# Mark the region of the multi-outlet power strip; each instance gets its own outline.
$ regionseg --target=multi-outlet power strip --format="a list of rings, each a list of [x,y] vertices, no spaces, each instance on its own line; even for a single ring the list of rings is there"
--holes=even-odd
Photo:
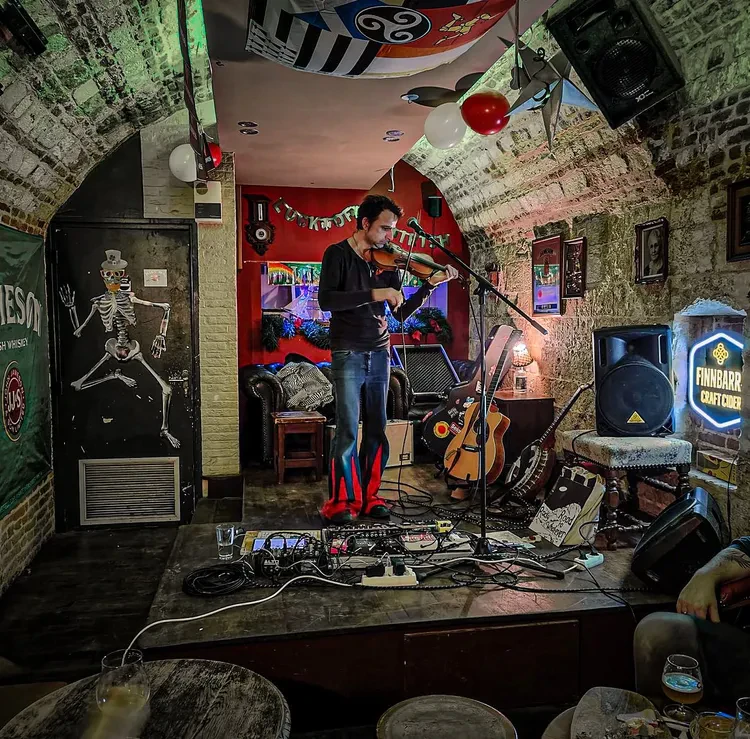
[[[591,569],[602,564],[604,560],[604,556],[599,552],[592,553],[588,553],[578,557],[573,560],[581,569]]]
[[[377,587],[414,586],[418,585],[417,577],[414,572],[410,567],[402,565],[401,569],[403,570],[403,574],[394,574],[394,566],[390,565],[384,565],[383,574],[370,575],[364,574],[361,579],[361,585],[367,587]]]

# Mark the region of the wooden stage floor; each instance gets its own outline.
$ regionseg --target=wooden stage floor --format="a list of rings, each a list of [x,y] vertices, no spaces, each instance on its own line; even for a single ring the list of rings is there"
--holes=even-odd
[[[509,714],[572,705],[587,688],[597,685],[632,687],[632,638],[636,622],[650,611],[673,608],[673,598],[648,591],[629,571],[631,548],[605,553],[605,563],[591,573],[600,587],[624,589],[618,599],[601,594],[589,573],[569,573],[562,581],[526,571],[518,582],[532,592],[519,592],[498,586],[468,587],[400,591],[310,586],[290,588],[265,603],[233,609],[205,619],[177,624],[159,625],[144,634],[139,642],[150,658],[179,656],[212,657],[244,665],[274,680],[289,698],[293,715],[313,717],[320,702],[336,705],[343,725],[355,725],[374,720],[390,705],[409,696],[430,693],[463,694],[489,703]],[[190,617],[231,604],[260,599],[271,594],[273,589],[250,589],[208,600],[183,594],[182,579],[194,569],[216,563],[215,524],[196,524],[180,528],[146,621]],[[317,511],[326,494],[326,485],[302,478],[277,487],[268,474],[247,475],[241,525],[247,529],[321,528]],[[438,502],[450,504],[444,484],[434,478],[430,466],[404,468],[401,481],[432,492]],[[397,472],[389,469],[385,477],[392,482]],[[305,728],[317,728],[313,719]],[[429,584],[450,581],[430,579]],[[570,564],[556,563],[561,570]]]

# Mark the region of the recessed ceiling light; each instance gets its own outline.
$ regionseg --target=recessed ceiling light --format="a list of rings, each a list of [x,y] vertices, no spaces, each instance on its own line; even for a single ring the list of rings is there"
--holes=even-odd
[[[401,99],[409,103],[415,102],[419,99],[419,95],[418,95],[414,93],[407,93],[402,95],[401,94]]]
[[[399,137],[404,135],[404,132],[399,130],[390,130],[386,131],[386,136],[391,137]]]
[[[238,126],[246,128],[255,128],[259,125],[257,123],[249,121],[241,121],[237,123]]]
[[[383,140],[387,142],[397,142],[401,141],[399,137],[391,136],[387,136],[383,137]]]
[[[255,135],[259,134],[259,130],[252,128],[244,128],[239,130],[239,132],[244,135]]]

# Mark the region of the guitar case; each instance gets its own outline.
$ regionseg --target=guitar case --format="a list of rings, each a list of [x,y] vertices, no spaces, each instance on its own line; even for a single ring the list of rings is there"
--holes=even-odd
[[[465,410],[479,397],[481,374],[480,357],[477,357],[471,379],[457,384],[448,390],[447,398],[436,407],[425,415],[422,421],[422,438],[426,446],[438,459],[442,460],[451,441],[463,428]],[[487,374],[490,379],[488,386],[499,387],[512,364],[512,348],[521,336],[521,332],[510,326],[502,325],[493,327],[486,345],[485,359],[487,367]]]

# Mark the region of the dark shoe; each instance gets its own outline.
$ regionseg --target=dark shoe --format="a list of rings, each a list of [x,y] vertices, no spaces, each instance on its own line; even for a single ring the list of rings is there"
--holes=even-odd
[[[363,514],[369,517],[377,519],[388,519],[390,516],[390,509],[386,505],[378,504],[372,506],[368,512]]]
[[[351,512],[347,510],[345,510],[335,514],[329,518],[323,517],[323,519],[326,524],[337,525],[343,525],[347,524],[352,523],[355,519]]]

